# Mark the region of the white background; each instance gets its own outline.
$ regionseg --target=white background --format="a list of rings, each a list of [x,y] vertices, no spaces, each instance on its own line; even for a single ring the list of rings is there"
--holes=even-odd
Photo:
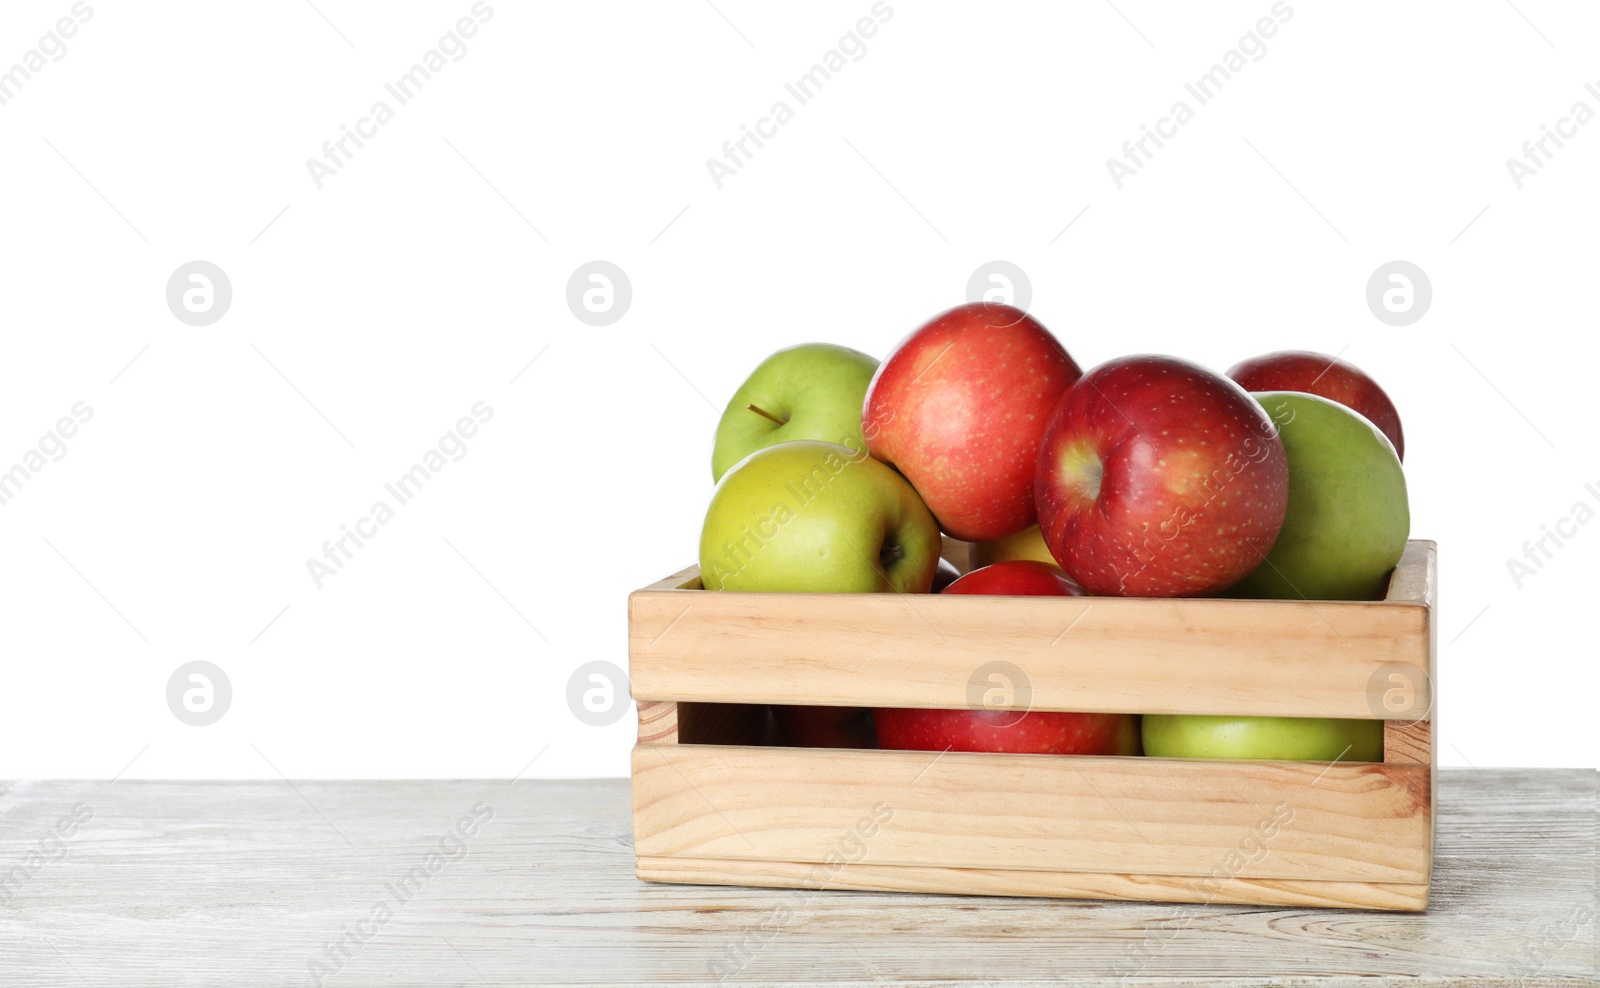
[[[763,355],[796,341],[837,341],[880,356],[926,317],[958,301],[978,264],[1006,258],[1031,276],[1034,312],[1086,367],[1130,351],[1166,351],[1219,368],[1286,346],[1340,353],[1382,381],[1404,415],[1414,534],[1440,543],[1443,764],[1592,766],[1598,523],[1587,526],[1518,590],[1506,564],[1600,485],[1595,436],[1597,120],[1518,191],[1504,163],[1600,84],[1600,13],[1592,4],[1493,0],[1456,4],[1292,3],[1293,20],[1119,192],[1105,167],[1271,8],[1270,0],[1184,5],[1144,3],[893,5],[893,19],[719,191],[705,167],[864,15],[870,0],[774,5],[734,0],[572,5],[493,3],[493,20],[320,191],[305,167],[470,9],[471,1],[93,4],[93,19],[0,110],[0,259],[5,308],[0,379],[0,469],[11,466],[80,400],[94,417],[0,512],[0,777],[411,777],[625,775],[632,725],[586,728],[567,709],[566,681],[583,661],[626,663],[625,594],[692,561],[709,486],[710,437],[721,405]],[[495,414],[454,461],[319,590],[305,566],[479,400]],[[1414,326],[1391,329],[1367,311],[1363,288],[1377,265],[1403,257],[1432,276],[1433,308]],[[194,258],[215,262],[232,277],[233,307],[212,327],[183,325],[165,307],[167,277]],[[233,681],[233,706],[213,727],[186,727],[165,705],[168,675],[195,658],[218,663]],[[564,301],[569,274],[596,257],[627,270],[634,303],[614,326],[580,324]],[[72,4],[56,0],[0,7],[0,67],[21,56]]]

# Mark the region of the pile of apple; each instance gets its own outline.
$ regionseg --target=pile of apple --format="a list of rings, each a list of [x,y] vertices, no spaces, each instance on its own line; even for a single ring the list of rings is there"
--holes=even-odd
[[[1381,597],[1410,533],[1401,426],[1395,407],[1375,381],[1348,363],[1321,354],[1285,351],[1243,361],[1224,375],[1170,356],[1140,355],[1117,358],[1084,373],[1057,339],[1030,315],[1006,305],[974,302],[942,313],[906,337],[884,361],[832,344],[805,344],[774,353],[737,390],[719,423],[713,456],[715,486],[699,545],[702,586],[708,590],[1361,600]],[[864,709],[792,706],[772,708],[788,745],[1190,757],[1381,760],[1382,721],[1114,714],[1000,710]],[[972,544],[972,571],[961,577],[941,556],[941,533]]]

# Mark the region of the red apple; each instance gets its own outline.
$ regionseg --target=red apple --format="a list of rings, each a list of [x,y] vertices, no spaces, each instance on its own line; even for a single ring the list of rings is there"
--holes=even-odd
[[[876,748],[871,709],[865,708],[789,705],[772,705],[771,710],[785,745],[795,747],[854,748]]]
[[[1289,467],[1280,437],[1262,407],[1237,383],[1188,362],[1162,356],[1140,355],[1111,360],[1088,373],[1062,398],[1049,423],[1039,455],[1035,494],[1044,539],[1062,568],[1091,594],[1126,596],[1202,596],[1223,591],[1255,569],[1270,550],[1286,515]]]
[[[947,534],[965,541],[991,541],[1019,532],[1035,522],[1032,485],[1040,439],[1050,413],[1062,394],[1082,373],[1058,341],[1032,317],[1013,307],[991,303],[970,303],[946,311],[907,336],[879,367],[867,390],[863,410],[863,434],[871,455],[894,466],[910,481]]]
[[[872,713],[880,747],[885,749],[1054,754],[1112,754],[1135,755],[1140,753],[1139,721],[1136,715],[1028,711],[1020,715],[1012,710],[964,710],[879,708]]]
[[[1049,754],[1139,754],[1139,719],[1133,715],[1079,713],[1005,709],[998,710],[881,708],[872,712],[880,746],[889,749],[978,751]],[[1014,596],[1081,596],[1085,593],[1055,565],[1031,560],[1014,560],[997,563],[968,573],[943,591],[947,594],[984,594]]]
[[[1314,352],[1285,350],[1274,352],[1237,363],[1228,372],[1228,376],[1250,392],[1290,391],[1314,394],[1336,402],[1367,418],[1390,440],[1399,458],[1403,460],[1404,440],[1399,413],[1390,398],[1374,379],[1357,367],[1336,357]]]
[[[1042,596],[1051,595],[1084,596],[1086,592],[1073,581],[1057,565],[1031,560],[1011,560],[992,564],[972,571],[956,580],[941,592],[952,594],[979,594],[1013,596]]]

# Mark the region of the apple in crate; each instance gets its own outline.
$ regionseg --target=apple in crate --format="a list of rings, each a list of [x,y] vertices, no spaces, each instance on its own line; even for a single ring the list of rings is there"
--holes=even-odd
[[[1348,762],[1381,762],[1383,758],[1383,722],[1379,720],[1183,715],[1144,715],[1142,727],[1144,754],[1154,757],[1339,761]]]
[[[1009,560],[1034,560],[1054,564],[1055,560],[1044,540],[1039,526],[1035,524],[1017,533],[994,541],[973,543],[970,549],[970,565],[974,569]]]
[[[962,594],[1016,596],[1086,596],[1084,590],[1068,577],[1057,565],[1033,560],[1008,560],[976,569],[957,579],[941,592],[948,594]]]
[[[840,443],[858,451],[863,449],[860,411],[868,385],[878,366],[877,359],[849,348],[825,343],[808,343],[780,350],[763,360],[733,396],[722,415],[717,428],[712,459],[713,480],[720,480],[729,468],[755,450],[790,440],[809,439]]]
[[[863,434],[872,455],[896,467],[913,484],[948,535],[968,542],[999,539],[1023,530],[1036,521],[1031,487],[1039,442],[1052,407],[1081,371],[1059,342],[1032,317],[1013,307],[991,303],[970,303],[946,311],[905,337],[878,369],[867,392],[862,412]]]
[[[699,556],[702,584],[706,590],[802,592],[929,592],[940,559],[941,541],[936,522],[911,485],[895,471],[863,453],[829,442],[802,440],[762,448],[733,466],[716,486],[703,523]]]
[[[1001,709],[950,709],[878,708],[872,713],[880,747],[888,749],[978,751],[1047,754],[1139,754],[1138,718],[1132,715],[1041,711],[1015,707],[1015,684],[991,680],[1000,693]],[[1024,596],[1084,596],[1083,591],[1055,565],[1032,560],[1012,560],[973,570],[944,590],[945,594]]]
[[[1230,596],[1277,599],[1366,600],[1381,597],[1406,545],[1410,527],[1407,487],[1397,452],[1376,425],[1341,404],[1308,393],[1270,392],[1254,395],[1277,425],[1287,456],[1289,475],[1287,512],[1280,534],[1262,564],[1229,592]]]
[[[1278,351],[1240,362],[1228,371],[1228,376],[1250,392],[1289,391],[1316,394],[1352,409],[1365,417],[1381,430],[1393,445],[1397,455],[1403,462],[1404,440],[1400,417],[1391,399],[1376,381],[1359,368],[1336,357],[1309,351]]]
[[[1092,370],[1064,395],[1051,418],[1038,455],[1035,494],[1043,537],[1060,566],[1092,595],[1161,597],[1209,595],[1228,588],[1256,568],[1276,540],[1288,502],[1289,469],[1283,446],[1270,419],[1239,384],[1191,363],[1170,357],[1142,355],[1115,359]]]
[[[1138,719],[1135,715],[1078,713],[1044,711],[877,708],[872,715],[881,749],[1081,755],[1137,755],[1141,753]]]

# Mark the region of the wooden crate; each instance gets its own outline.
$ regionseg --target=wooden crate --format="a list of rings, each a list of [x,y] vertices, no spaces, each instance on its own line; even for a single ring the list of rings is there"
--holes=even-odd
[[[1436,548],[1432,542],[1411,541],[1382,601],[1360,602],[1017,597],[867,594],[769,594],[702,591],[695,566],[630,595],[630,679],[640,718],[632,772],[636,869],[641,879],[686,883],[1422,910],[1427,905],[1435,812],[1436,755],[1431,731],[1436,647]],[[1158,758],[790,748],[777,746],[766,704],[967,708],[974,671],[997,659],[1016,664],[1030,681],[1033,710],[1356,718],[1386,720],[1382,763],[1178,760]],[[946,557],[965,570],[965,545],[947,542]]]

